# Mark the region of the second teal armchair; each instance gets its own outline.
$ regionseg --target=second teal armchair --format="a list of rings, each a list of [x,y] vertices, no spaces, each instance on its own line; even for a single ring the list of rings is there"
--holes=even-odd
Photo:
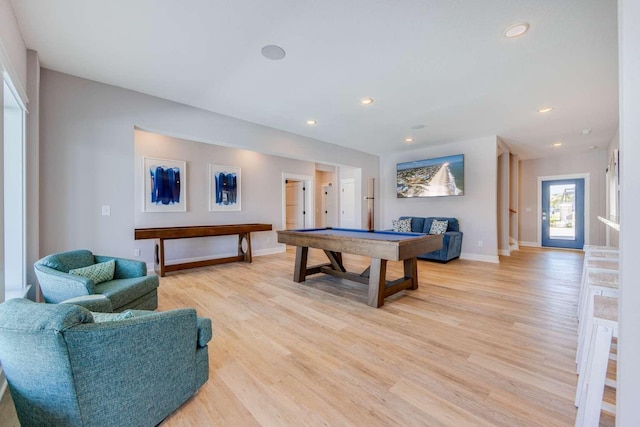
[[[147,275],[146,263],[140,261],[106,256],[94,255],[90,250],[77,250],[68,252],[56,253],[43,258],[34,264],[34,269],[46,303],[60,303],[72,298],[98,294],[103,295],[108,299],[111,305],[111,309],[102,310],[119,312],[129,309],[154,310],[158,307],[157,290],[160,281],[156,275]],[[104,262],[115,261],[115,268],[111,279],[96,284],[97,280],[79,275],[69,273],[70,270],[93,266]]]

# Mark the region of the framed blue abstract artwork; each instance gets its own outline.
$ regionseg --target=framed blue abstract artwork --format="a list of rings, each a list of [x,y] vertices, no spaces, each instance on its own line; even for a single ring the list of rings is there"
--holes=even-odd
[[[186,212],[186,161],[181,161],[148,157],[144,157],[143,162],[144,184],[144,191],[143,212]]]
[[[209,202],[209,211],[241,211],[241,170],[239,167],[213,164],[209,164],[209,183],[210,187]]]

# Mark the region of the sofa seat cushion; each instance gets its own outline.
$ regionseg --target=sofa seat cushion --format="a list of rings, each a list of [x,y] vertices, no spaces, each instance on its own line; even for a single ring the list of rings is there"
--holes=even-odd
[[[112,280],[96,285],[96,293],[104,295],[110,300],[115,311],[120,307],[149,293],[154,291],[158,285],[158,281],[156,276],[146,276],[133,278]]]

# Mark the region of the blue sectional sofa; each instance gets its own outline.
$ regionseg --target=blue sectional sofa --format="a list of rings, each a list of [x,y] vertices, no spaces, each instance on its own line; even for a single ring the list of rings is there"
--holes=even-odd
[[[434,219],[441,220],[448,220],[447,230],[444,234],[443,239],[443,248],[439,250],[417,256],[419,259],[439,261],[440,262],[447,262],[460,256],[463,234],[459,229],[459,224],[457,218],[447,217],[418,217],[404,216],[399,219],[411,219],[411,232],[428,234],[431,228],[432,223]]]

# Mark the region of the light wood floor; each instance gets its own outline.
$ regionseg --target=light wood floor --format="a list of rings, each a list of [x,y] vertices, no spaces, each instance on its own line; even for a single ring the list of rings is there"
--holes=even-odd
[[[579,252],[524,248],[496,264],[458,260],[443,264],[419,261],[420,289],[390,296],[379,310],[366,305],[366,286],[321,275],[300,284],[292,282],[294,252],[253,258],[253,264],[236,263],[174,273],[161,279],[159,292],[160,310],[195,306],[200,316],[211,317],[215,335],[210,345],[210,378],[200,391],[164,422],[163,427],[184,426],[573,426],[576,412],[573,402],[577,378],[575,370],[577,292],[583,257]],[[347,255],[344,262],[355,271],[365,268],[368,259]],[[390,275],[401,275],[401,263],[390,263]],[[614,425],[614,417],[604,414],[600,425]],[[323,261],[320,252],[311,252],[316,261]]]

